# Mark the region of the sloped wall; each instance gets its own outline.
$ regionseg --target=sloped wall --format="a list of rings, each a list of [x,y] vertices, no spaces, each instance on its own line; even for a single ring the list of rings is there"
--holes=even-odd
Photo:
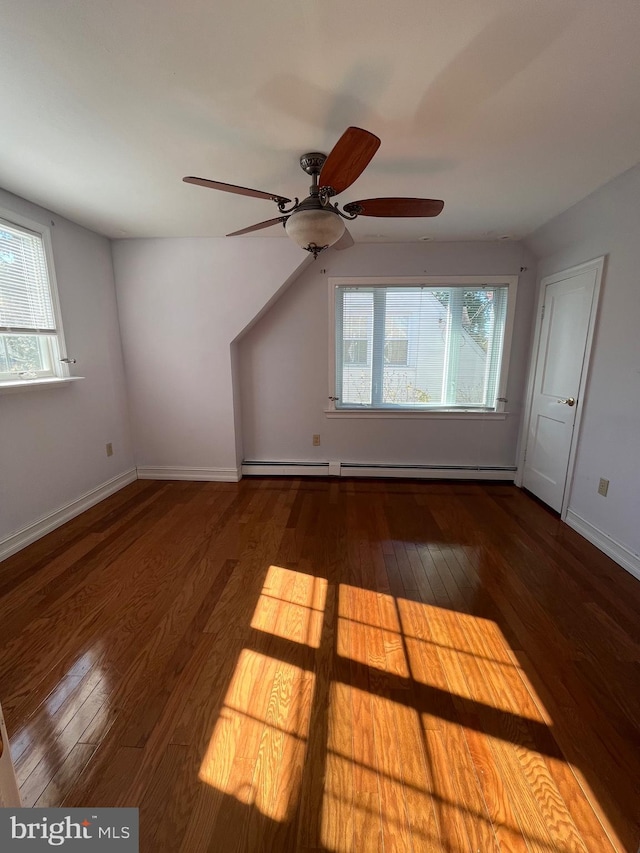
[[[240,450],[236,419],[240,417],[237,395],[234,401],[232,342],[271,302],[310,259],[287,238],[182,238],[115,241],[113,251],[122,337],[137,465],[142,476],[180,476],[208,479],[237,479]]]

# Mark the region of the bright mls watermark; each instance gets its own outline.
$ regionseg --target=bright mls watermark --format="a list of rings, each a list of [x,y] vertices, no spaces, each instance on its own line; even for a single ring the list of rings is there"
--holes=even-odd
[[[29,853],[33,851],[49,851],[53,848],[86,853],[93,851],[111,851],[121,853],[139,853],[139,814],[137,808],[104,808],[92,809],[34,808],[0,809],[0,851],[10,853]]]

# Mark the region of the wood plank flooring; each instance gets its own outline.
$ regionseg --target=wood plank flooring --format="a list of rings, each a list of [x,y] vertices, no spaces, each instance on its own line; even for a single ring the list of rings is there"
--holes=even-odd
[[[613,853],[636,853],[640,840],[640,584],[527,495],[510,485],[248,478],[237,484],[138,481],[0,565],[0,693],[25,806],[139,806],[143,852],[254,851],[442,851],[446,853]]]

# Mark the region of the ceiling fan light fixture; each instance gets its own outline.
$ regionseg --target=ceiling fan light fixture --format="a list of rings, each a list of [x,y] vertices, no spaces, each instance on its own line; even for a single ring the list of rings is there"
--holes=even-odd
[[[285,224],[285,229],[289,237],[303,249],[310,252],[316,256],[321,251],[336,243],[343,236],[345,229],[345,224],[342,218],[336,213],[329,209],[299,210],[290,215]]]

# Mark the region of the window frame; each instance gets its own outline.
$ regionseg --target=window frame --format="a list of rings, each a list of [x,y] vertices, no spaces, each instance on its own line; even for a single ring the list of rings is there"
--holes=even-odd
[[[14,211],[0,206],[0,230],[3,224],[34,234],[41,238],[44,254],[55,328],[55,333],[45,333],[35,330],[20,330],[25,337],[45,337],[51,356],[51,370],[38,372],[34,378],[28,378],[15,374],[0,373],[0,390],[5,389],[9,390],[17,386],[29,387],[31,385],[52,384],[59,380],[65,381],[71,378],[69,367],[63,360],[67,358],[67,354],[54,260],[51,227]],[[9,330],[2,330],[0,334],[9,334]]]
[[[328,281],[329,311],[329,340],[328,405],[324,411],[328,417],[365,418],[378,417],[391,418],[460,418],[467,419],[493,417],[504,418],[508,413],[505,408],[517,294],[518,275],[502,275],[434,276],[425,276],[355,277],[330,277]],[[428,409],[408,406],[363,407],[336,408],[336,291],[338,287],[364,288],[387,287],[436,287],[440,285],[443,289],[454,287],[507,286],[507,301],[500,373],[498,378],[496,408],[487,408],[475,406],[463,407],[433,406]]]

